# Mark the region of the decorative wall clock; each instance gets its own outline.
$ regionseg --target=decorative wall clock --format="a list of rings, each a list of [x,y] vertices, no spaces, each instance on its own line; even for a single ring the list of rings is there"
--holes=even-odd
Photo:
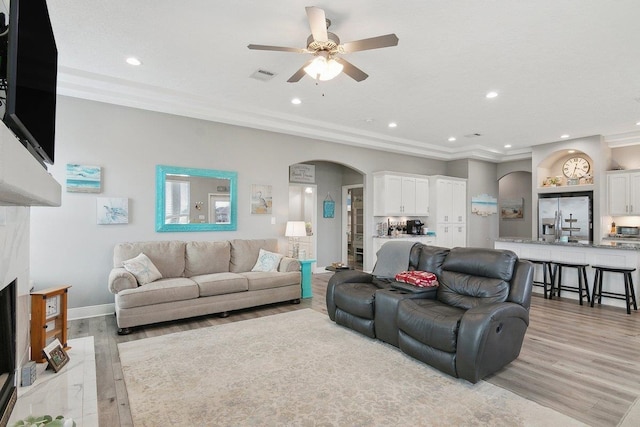
[[[585,177],[589,173],[590,169],[590,163],[586,158],[582,157],[572,157],[564,162],[562,169],[564,175],[568,178],[580,178]]]

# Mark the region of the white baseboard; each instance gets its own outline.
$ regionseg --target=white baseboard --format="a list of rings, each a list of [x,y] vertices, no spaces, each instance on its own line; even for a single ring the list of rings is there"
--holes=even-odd
[[[88,318],[102,316],[116,313],[115,312],[115,303],[106,304],[74,308],[69,308],[67,312],[68,320],[72,320]]]

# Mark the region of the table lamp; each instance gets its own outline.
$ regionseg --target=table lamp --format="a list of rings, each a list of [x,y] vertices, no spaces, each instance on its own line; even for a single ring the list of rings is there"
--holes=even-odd
[[[305,221],[288,221],[286,227],[285,236],[293,240],[293,245],[292,258],[299,258],[299,237],[303,237],[307,235],[306,230]]]

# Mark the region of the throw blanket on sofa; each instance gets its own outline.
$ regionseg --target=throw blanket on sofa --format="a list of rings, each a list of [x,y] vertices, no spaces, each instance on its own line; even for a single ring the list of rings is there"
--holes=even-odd
[[[377,253],[377,261],[374,267],[372,274],[377,277],[382,278],[394,278],[396,274],[397,274],[408,269],[411,249],[417,243],[412,241],[389,241],[380,248]]]

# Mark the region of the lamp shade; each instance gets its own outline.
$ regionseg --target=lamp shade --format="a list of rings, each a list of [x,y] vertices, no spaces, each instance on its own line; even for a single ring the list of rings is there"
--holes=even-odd
[[[310,77],[324,81],[331,80],[341,73],[344,66],[333,59],[328,59],[323,56],[317,56],[309,65],[304,68],[304,70]]]
[[[286,226],[285,235],[287,237],[302,237],[307,235],[306,230],[305,221],[288,221]]]

